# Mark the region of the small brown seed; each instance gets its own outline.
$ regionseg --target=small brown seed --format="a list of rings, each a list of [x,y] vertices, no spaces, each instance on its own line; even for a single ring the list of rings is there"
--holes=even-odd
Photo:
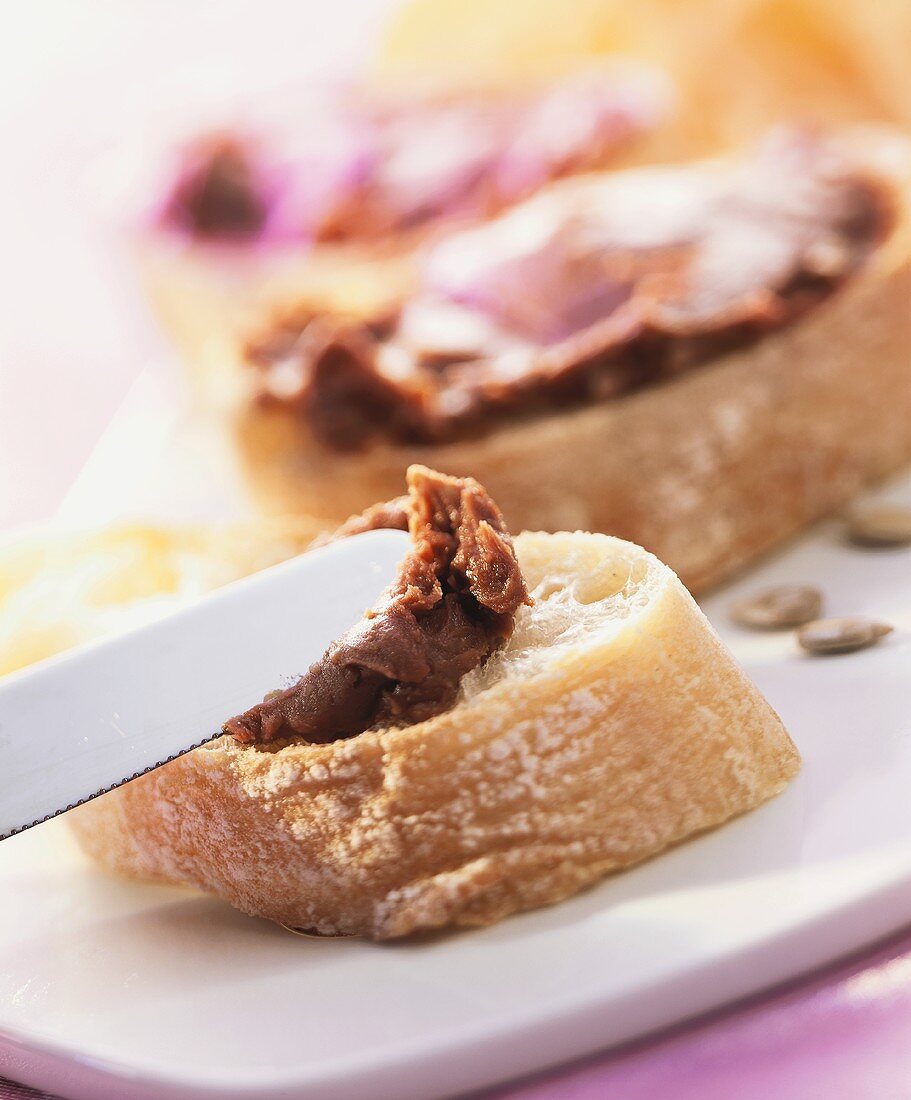
[[[894,628],[881,622],[859,618],[833,618],[813,621],[801,627],[797,635],[799,644],[806,652],[816,655],[823,655],[849,653],[875,645],[884,637],[892,632]]]
[[[859,509],[849,514],[848,519],[847,537],[854,545],[869,547],[897,547],[911,545],[911,508],[893,504],[885,504]]]
[[[767,589],[752,597],[734,602],[730,609],[731,618],[740,625],[754,629],[774,630],[793,628],[817,618],[822,610],[822,593],[814,587],[799,585],[783,585]]]

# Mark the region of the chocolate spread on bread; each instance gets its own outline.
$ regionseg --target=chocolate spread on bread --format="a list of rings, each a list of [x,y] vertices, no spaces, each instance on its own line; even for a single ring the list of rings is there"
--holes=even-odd
[[[666,109],[667,90],[662,79],[643,66],[596,65],[548,82],[518,90],[465,90],[405,95],[337,89],[312,92],[292,113],[288,134],[280,127],[268,129],[254,142],[247,136],[201,140],[184,151],[162,213],[162,224],[198,238],[236,240],[239,234],[265,241],[376,240],[442,219],[486,217],[527,196],[551,179],[606,165],[627,142],[652,126]]]
[[[495,422],[618,397],[681,374],[786,325],[820,304],[859,269],[878,241],[890,214],[885,187],[848,164],[833,142],[787,130],[771,136],[753,156],[744,160],[607,173],[558,183],[493,221],[444,238],[426,255],[418,288],[393,314],[362,320],[298,310],[277,321],[247,348],[261,400],[295,410],[318,439],[333,449],[357,449],[378,438],[407,443],[433,443],[482,434]]]
[[[171,221],[201,237],[236,239],[250,237],[259,232],[266,220],[267,210],[249,154],[241,142],[226,136],[201,142],[188,156],[169,201],[166,216]]]
[[[359,624],[334,643],[297,683],[226,723],[224,730],[241,742],[259,744],[288,739],[320,744],[350,737],[372,728],[414,724],[442,713],[454,704],[462,677],[481,664],[511,636],[516,610],[530,600],[501,513],[483,488],[473,480],[449,477],[415,465],[408,470],[408,496],[372,509],[344,525],[334,537],[343,537],[371,529],[408,526],[413,544],[393,584]]]

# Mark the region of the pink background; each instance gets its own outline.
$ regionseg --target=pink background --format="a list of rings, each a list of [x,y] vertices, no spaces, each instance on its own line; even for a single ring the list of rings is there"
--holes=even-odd
[[[0,189],[3,247],[0,256],[0,528],[51,515],[142,367],[165,349],[139,298],[97,169],[118,149],[174,116],[214,103],[259,94],[305,72],[348,70],[368,51],[387,8],[387,0],[333,0],[332,4],[182,0],[134,0],[128,4],[33,0],[27,5],[6,5],[0,48],[0,140],[4,153]],[[904,937],[813,979],[649,1042],[496,1093],[511,1100],[586,1100],[609,1095],[631,1100],[649,1097],[701,1098],[911,1097],[911,937]],[[0,1081],[0,1100],[30,1095],[17,1086]]]

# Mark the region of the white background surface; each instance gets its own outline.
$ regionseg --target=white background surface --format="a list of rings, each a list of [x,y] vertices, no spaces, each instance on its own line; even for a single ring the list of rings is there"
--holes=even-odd
[[[161,353],[160,339],[138,300],[133,274],[114,227],[106,221],[91,173],[92,165],[161,117],[182,117],[216,103],[244,100],[312,73],[348,71],[368,52],[391,0],[124,0],[8,0],[0,6],[0,350],[0,526],[52,514],[147,357]]]

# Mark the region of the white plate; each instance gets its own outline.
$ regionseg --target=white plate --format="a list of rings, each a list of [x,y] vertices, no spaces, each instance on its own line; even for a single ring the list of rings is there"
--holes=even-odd
[[[706,604],[708,614],[784,719],[805,757],[802,773],[779,799],[755,812],[554,908],[519,916],[486,930],[396,947],[298,938],[194,893],[133,885],[105,877],[84,863],[61,820],[0,844],[0,1068],[11,1076],[85,1100],[173,1097],[431,1097],[488,1084],[651,1031],[817,966],[911,921],[911,552],[862,552],[844,547],[829,524]],[[725,622],[724,609],[731,596],[774,581],[815,581],[826,589],[832,614],[861,612],[890,620],[898,631],[879,648],[845,657],[815,660],[799,656],[790,636],[746,634]],[[158,451],[129,462],[117,439],[134,449],[155,409],[156,385],[146,380],[101,449],[99,461],[81,481],[70,511],[102,515],[135,498],[141,463],[155,467]],[[229,500],[205,475],[197,487],[200,501]],[[161,419],[157,445],[179,451]],[[911,479],[889,495],[911,502]]]

